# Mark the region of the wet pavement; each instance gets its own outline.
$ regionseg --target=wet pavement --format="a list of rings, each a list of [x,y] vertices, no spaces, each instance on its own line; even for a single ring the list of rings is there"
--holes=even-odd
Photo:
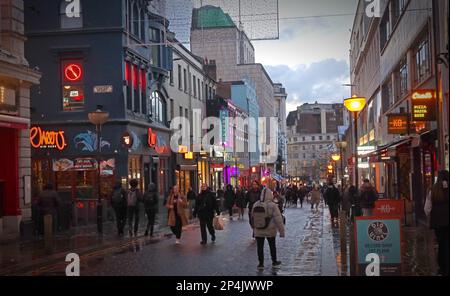
[[[339,275],[333,250],[333,242],[332,235],[327,224],[327,214],[322,205],[319,211],[313,213],[307,206],[303,208],[286,208],[286,238],[277,238],[277,247],[278,259],[282,261],[282,268],[272,269],[270,264],[269,247],[265,247],[266,267],[262,272],[257,271],[256,242],[252,240],[252,232],[247,219],[241,220],[226,221],[225,230],[217,232],[217,239],[215,243],[210,242],[205,246],[200,245],[199,225],[194,224],[189,227],[183,233],[181,245],[175,245],[173,236],[163,236],[155,239],[145,238],[130,239],[122,244],[85,254],[80,256],[82,276],[102,275],[121,276],[143,276],[148,275],[171,276],[245,276],[298,275],[302,276],[319,275]],[[25,275],[64,275],[66,265],[63,261],[59,263],[28,271]]]

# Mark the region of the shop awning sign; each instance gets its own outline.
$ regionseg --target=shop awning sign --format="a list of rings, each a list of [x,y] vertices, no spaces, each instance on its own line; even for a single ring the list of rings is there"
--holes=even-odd
[[[417,90],[412,95],[412,121],[423,122],[432,121],[436,121],[436,94],[435,90]]]
[[[40,149],[56,149],[60,151],[64,150],[67,145],[66,141],[65,132],[60,130],[58,131],[46,131],[39,127],[32,127],[30,130],[30,143],[33,148]]]
[[[407,114],[390,114],[386,117],[388,117],[388,134],[396,134],[400,135],[409,133],[408,132],[408,118]]]

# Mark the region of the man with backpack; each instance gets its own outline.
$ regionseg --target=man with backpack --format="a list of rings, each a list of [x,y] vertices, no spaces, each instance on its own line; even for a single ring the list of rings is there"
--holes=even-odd
[[[272,267],[278,267],[282,264],[277,260],[276,245],[276,236],[278,231],[281,237],[285,237],[285,230],[282,215],[278,206],[274,201],[274,197],[272,192],[269,188],[265,187],[261,193],[260,199],[254,203],[252,210],[252,216],[254,233],[257,243],[257,250],[259,263],[258,270],[264,270],[264,242],[267,238],[269,245],[272,261]]]
[[[375,203],[378,199],[378,193],[374,187],[373,187],[368,179],[365,179],[360,192],[360,206],[362,210],[362,213],[364,217],[372,216],[373,215],[373,211],[375,207]]]
[[[128,218],[129,234],[131,238],[133,235],[133,229],[134,231],[134,236],[137,236],[139,225],[139,204],[142,200],[142,195],[138,187],[139,182],[135,179],[130,180],[130,188],[127,193],[127,216]],[[134,228],[133,225],[133,219],[134,221]]]
[[[122,186],[121,182],[117,181],[113,188],[112,196],[111,199],[111,203],[114,210],[116,219],[118,235],[121,236],[124,234],[124,228],[126,223],[127,201],[127,196],[126,191]]]

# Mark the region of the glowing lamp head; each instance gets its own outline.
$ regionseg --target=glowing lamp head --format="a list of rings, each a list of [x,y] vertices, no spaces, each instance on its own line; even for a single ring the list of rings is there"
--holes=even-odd
[[[345,100],[344,101],[344,106],[351,112],[359,112],[363,110],[366,104],[366,98],[362,97],[359,97],[355,95]]]
[[[338,154],[333,154],[332,156],[332,160],[335,161],[339,161],[340,159],[340,155]]]
[[[331,165],[329,165],[328,168],[328,170],[333,170],[333,166]]]

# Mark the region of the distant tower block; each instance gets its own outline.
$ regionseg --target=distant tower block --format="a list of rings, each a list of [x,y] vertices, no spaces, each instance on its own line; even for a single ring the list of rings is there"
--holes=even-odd
[[[274,40],[279,39],[279,19],[278,0],[171,0],[165,2],[165,16],[170,22],[169,29],[176,34],[176,37],[179,42],[186,44],[190,43],[190,30],[192,25],[193,17],[192,12],[194,8],[199,8],[207,6],[211,6],[220,7],[224,13],[228,15],[233,23],[240,29],[245,31],[250,40]]]

